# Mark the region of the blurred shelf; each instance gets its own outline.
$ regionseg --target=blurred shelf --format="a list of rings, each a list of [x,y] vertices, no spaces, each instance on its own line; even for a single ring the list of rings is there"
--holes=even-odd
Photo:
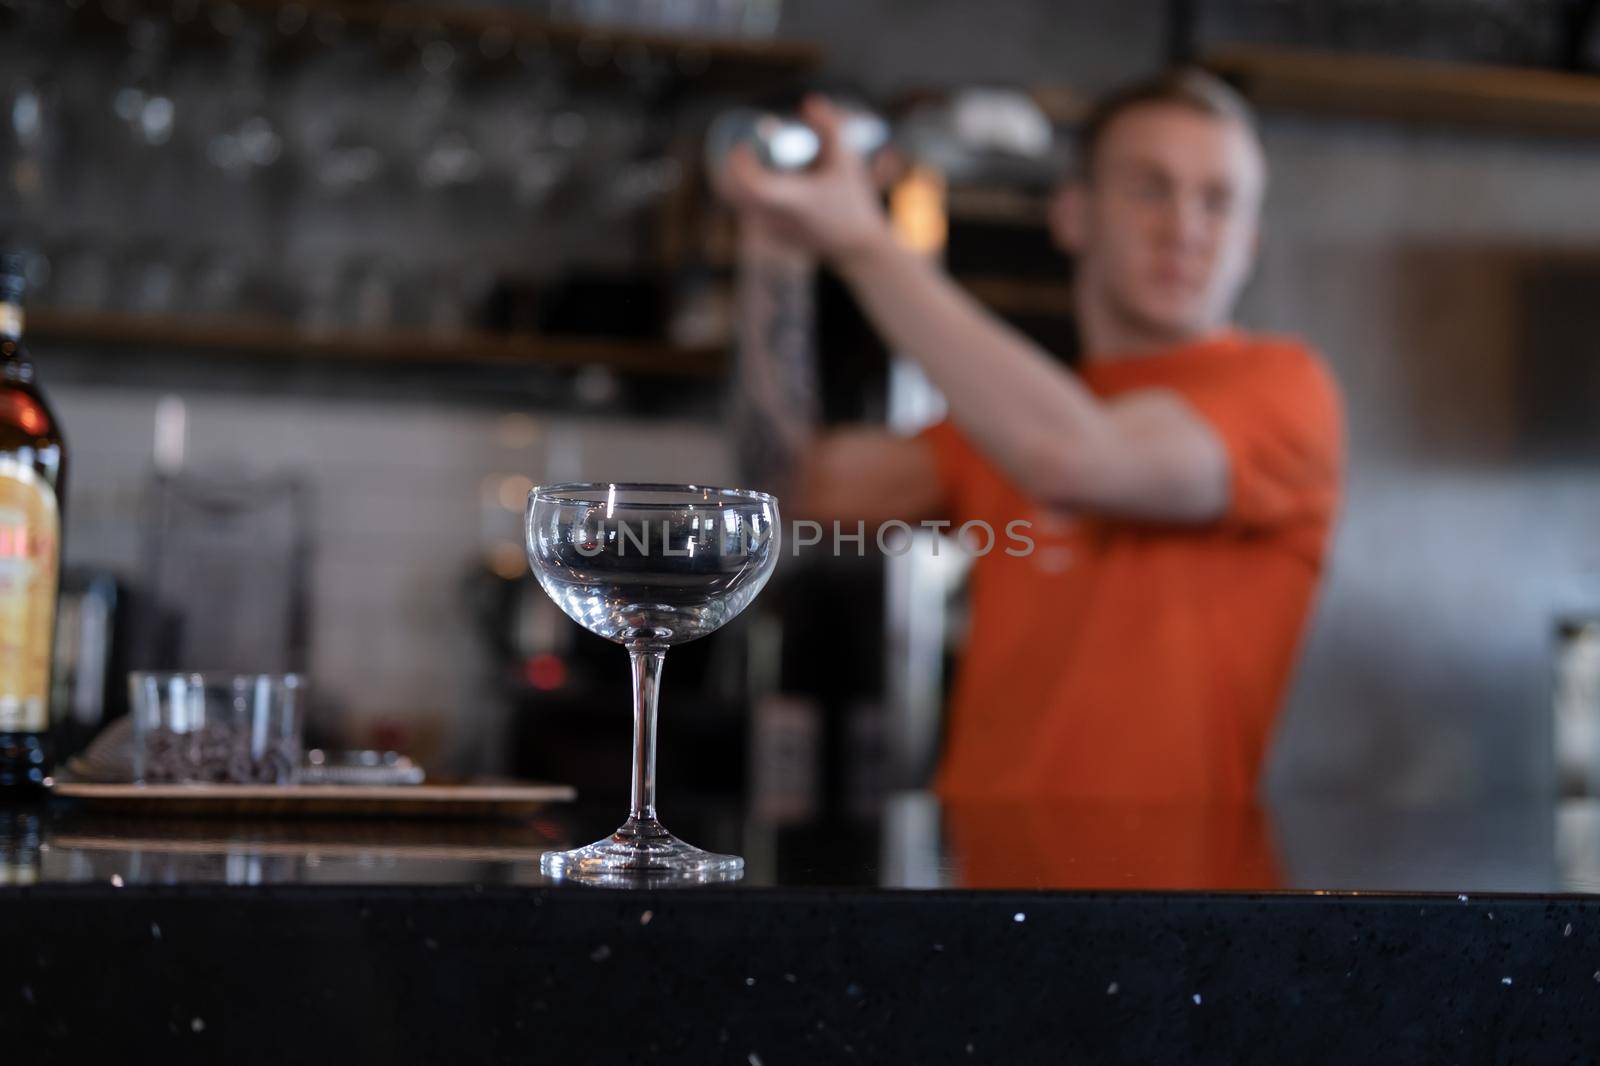
[[[1210,51],[1204,65],[1238,85],[1256,104],[1265,107],[1423,122],[1455,123],[1551,134],[1600,135],[1600,76],[1541,70],[1259,46],[1230,46]]]
[[[1036,83],[1027,88],[1027,93],[1044,113],[1051,123],[1059,127],[1068,128],[1076,127],[1090,113],[1094,101],[1078,89],[1070,85],[1055,83]]]
[[[587,67],[605,67],[615,58],[638,55],[671,62],[674,75],[690,79],[732,82],[799,76],[821,65],[823,48],[813,43],[738,37],[556,21],[504,7],[446,5],[442,3],[383,2],[352,0],[235,0],[243,8],[270,13],[297,7],[315,17],[333,17],[349,26],[381,30],[481,35],[491,31],[509,35],[513,41],[545,45],[557,52],[573,55]]]
[[[946,210],[952,222],[973,222],[991,224],[1044,227],[1048,225],[1049,196],[1012,188],[998,187],[967,187],[949,189],[946,200]]]
[[[1043,280],[973,276],[958,276],[956,280],[977,300],[999,314],[1017,314],[1068,317],[1072,316],[1071,285],[1066,280]]]
[[[469,37],[480,43],[486,66],[518,62],[518,45],[532,46],[534,53],[573,59],[575,72],[596,76],[640,75],[647,66],[655,82],[747,90],[781,87],[820,66],[824,49],[812,42],[553,20],[505,6],[377,0],[115,0],[70,5],[71,25],[79,29],[122,35],[135,16],[171,21],[174,44],[222,43],[236,32],[241,10],[272,18],[279,28],[273,49],[293,49],[314,41],[332,43],[349,30],[373,35],[379,44],[418,43],[433,35]],[[0,32],[23,23],[13,2],[0,3]],[[497,39],[492,54],[488,41]]]
[[[650,341],[571,337],[555,338],[470,332],[448,337],[430,336],[426,331],[405,329],[311,332],[276,320],[241,316],[142,315],[112,312],[70,312],[41,309],[29,312],[27,325],[30,341],[98,347],[110,346],[189,351],[206,356],[269,356],[389,364],[444,364],[515,367],[566,367],[601,366],[624,373],[678,377],[709,377],[718,373],[724,361],[721,349],[682,348]]]

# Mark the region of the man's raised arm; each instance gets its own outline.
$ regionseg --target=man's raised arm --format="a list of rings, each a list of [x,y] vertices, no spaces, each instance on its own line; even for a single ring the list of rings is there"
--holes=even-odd
[[[913,522],[933,515],[941,492],[932,456],[927,446],[876,427],[853,427],[820,434],[818,430],[815,312],[813,303],[814,255],[747,218],[741,224],[734,424],[740,474],[748,486],[778,494],[788,517],[875,523],[895,518]]]
[[[876,200],[861,160],[842,147],[839,113],[824,102],[809,101],[805,115],[822,137],[824,148],[817,169],[801,174],[767,173],[746,149],[731,154],[722,182],[723,192],[747,212],[831,257],[889,346],[917,360],[945,395],[953,420],[985,455],[1028,495],[1050,505],[1164,521],[1206,522],[1222,515],[1228,503],[1227,453],[1211,428],[1175,394],[1160,390],[1140,391],[1106,403],[1027,339],[982,308],[932,263],[897,244]]]

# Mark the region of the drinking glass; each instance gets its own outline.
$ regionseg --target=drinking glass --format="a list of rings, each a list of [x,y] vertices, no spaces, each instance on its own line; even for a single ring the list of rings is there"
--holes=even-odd
[[[130,710],[133,720],[135,781],[141,784],[201,783],[292,784],[298,777],[303,748],[304,679],[296,674],[165,673],[137,671],[129,674]]]
[[[633,684],[632,800],[628,819],[610,837],[573,851],[544,853],[540,867],[548,876],[593,882],[732,880],[742,875],[743,858],[706,852],[674,837],[658,820],[655,801],[655,741],[660,677],[667,647],[713,633],[749,605],[769,578],[778,558],[778,500],[761,492],[682,485],[615,483],[572,483],[532,489],[526,509],[526,542],[531,568],[543,589],[568,616],[591,632],[625,646],[631,657]]]

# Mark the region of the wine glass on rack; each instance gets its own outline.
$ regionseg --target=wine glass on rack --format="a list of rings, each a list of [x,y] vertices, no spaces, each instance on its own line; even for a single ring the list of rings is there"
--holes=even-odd
[[[583,628],[627,647],[633,674],[633,736],[631,802],[628,819],[609,837],[576,850],[544,853],[540,867],[547,876],[604,884],[722,881],[742,877],[743,858],[703,851],[673,836],[658,819],[655,802],[655,754],[657,703],[666,648],[713,633],[749,605],[769,578],[778,558],[779,503],[767,493],[696,486],[623,483],[570,483],[532,489],[526,509],[526,545],[532,571],[548,596]]]

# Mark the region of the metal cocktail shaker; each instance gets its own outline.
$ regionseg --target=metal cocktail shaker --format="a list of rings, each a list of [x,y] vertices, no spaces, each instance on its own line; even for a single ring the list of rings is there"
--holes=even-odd
[[[789,172],[803,170],[814,163],[822,147],[817,131],[799,118],[748,108],[740,108],[719,114],[708,130],[705,144],[707,169],[713,172],[719,169],[728,153],[737,145],[750,144],[761,162],[770,169]],[[865,110],[851,109],[846,116],[843,128],[844,141],[850,149],[864,156],[870,155],[886,145],[890,138],[890,125],[881,117]]]

